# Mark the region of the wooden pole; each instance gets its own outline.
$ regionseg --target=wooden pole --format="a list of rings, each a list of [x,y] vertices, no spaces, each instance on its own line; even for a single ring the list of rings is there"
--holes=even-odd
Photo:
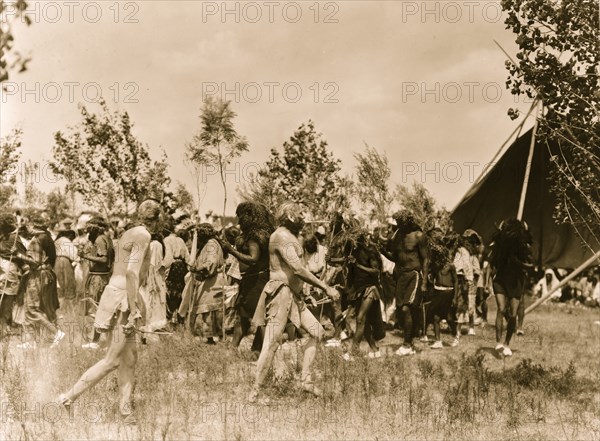
[[[520,135],[522,129],[524,125],[534,108],[538,102],[536,98],[532,105],[523,119],[503,143],[497,151],[488,165],[493,165],[497,159],[503,151],[508,142],[512,140],[516,133],[516,139],[518,139]],[[461,204],[465,198],[471,191],[481,180],[486,174],[490,169],[486,166],[482,170],[477,178],[473,182],[469,189],[465,194],[461,200],[455,206],[452,211],[455,211]]]
[[[556,291],[560,289],[582,272],[588,267],[595,261],[600,258],[600,251],[598,251],[586,261],[576,269],[568,276],[561,281],[557,286],[535,302],[531,305],[525,310],[525,314],[529,313],[542,304],[553,295]]]
[[[538,119],[536,114],[536,118],[532,133],[528,157],[522,187],[518,210],[517,217],[518,220],[521,221],[523,217],[524,205],[525,203],[528,186],[532,163],[533,156],[535,148],[536,135],[538,124]]]

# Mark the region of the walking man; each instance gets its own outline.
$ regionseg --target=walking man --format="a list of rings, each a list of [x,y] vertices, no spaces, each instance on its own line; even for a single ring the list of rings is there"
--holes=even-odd
[[[413,215],[405,209],[393,215],[397,228],[390,242],[386,257],[395,263],[394,274],[396,281],[396,306],[401,312],[403,321],[404,337],[403,344],[395,353],[401,356],[412,355],[416,353],[413,347],[413,339],[419,319],[420,309],[423,293],[427,291],[427,283],[429,263],[426,240]]]
[[[67,408],[84,392],[95,385],[112,371],[118,368],[118,383],[120,395],[119,406],[124,424],[136,424],[132,408],[132,393],[134,385],[137,356],[135,329],[137,320],[142,318],[143,305],[138,288],[143,285],[148,276],[150,259],[149,248],[152,233],[157,229],[161,211],[159,203],[149,198],[140,205],[137,213],[140,224],[126,231],[118,241],[118,252],[112,276],[102,295],[95,317],[94,327],[99,331],[108,333],[109,346],[105,357],[85,372],[72,389],[59,397],[59,401]]]
[[[303,250],[298,237],[304,226],[304,216],[300,205],[288,202],[283,204],[277,218],[279,226],[271,236],[269,241],[270,277],[261,295],[254,318],[255,325],[265,325],[265,334],[262,349],[257,364],[256,380],[249,397],[250,403],[257,400],[260,388],[264,382],[287,323],[291,322],[298,328],[302,328],[309,333],[310,337],[304,348],[304,357],[301,378],[303,390],[318,396],[323,393],[313,383],[311,369],[316,353],[316,343],[322,339],[324,331],[319,322],[308,309],[305,302],[314,303],[313,297],[303,298],[303,286],[305,282],[323,290],[332,300],[340,298],[338,292],[314,276],[304,265]]]

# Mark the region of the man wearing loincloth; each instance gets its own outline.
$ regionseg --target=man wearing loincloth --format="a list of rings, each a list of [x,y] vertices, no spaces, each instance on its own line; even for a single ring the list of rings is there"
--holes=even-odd
[[[149,247],[151,240],[151,234],[157,230],[161,211],[159,203],[154,200],[147,200],[140,204],[137,214],[140,224],[126,231],[118,241],[118,252],[111,278],[102,295],[95,317],[94,327],[99,331],[108,333],[109,346],[105,357],[85,372],[72,389],[59,397],[59,401],[67,408],[84,392],[95,385],[112,371],[118,368],[118,383],[120,395],[119,406],[124,424],[136,424],[132,409],[132,394],[135,377],[135,368],[137,360],[137,352],[135,330],[137,320],[142,318],[143,306],[139,291],[148,276],[150,260]]]
[[[386,257],[395,263],[394,274],[396,285],[395,295],[396,299],[396,305],[403,317],[404,340],[403,344],[395,353],[401,356],[416,354],[412,344],[416,326],[419,322],[420,307],[423,293],[427,291],[427,283],[429,262],[425,237],[412,214],[406,210],[401,210],[393,215],[397,228],[389,243]]]
[[[287,323],[291,322],[298,328],[302,328],[309,333],[310,337],[304,348],[304,357],[301,378],[303,390],[318,396],[322,393],[313,383],[311,369],[316,353],[316,343],[322,339],[324,331],[319,322],[306,307],[305,301],[314,302],[312,298],[303,299],[303,286],[305,282],[322,290],[333,300],[338,300],[339,293],[314,276],[304,265],[302,256],[303,250],[298,237],[304,226],[304,217],[301,205],[293,203],[283,203],[276,220],[280,225],[270,237],[269,246],[270,277],[262,292],[254,318],[255,326],[265,325],[265,333],[262,349],[258,360],[255,383],[249,397],[250,403],[257,400],[259,391],[267,375]]]

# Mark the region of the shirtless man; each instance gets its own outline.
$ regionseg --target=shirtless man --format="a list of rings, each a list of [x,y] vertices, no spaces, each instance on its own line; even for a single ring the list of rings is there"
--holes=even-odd
[[[146,200],[138,208],[138,218],[141,224],[126,231],[119,241],[117,253],[112,276],[101,297],[95,318],[94,327],[101,332],[107,332],[110,345],[104,358],[88,369],[69,391],[59,397],[59,401],[68,409],[81,394],[96,384],[114,370],[118,368],[118,384],[120,393],[119,406],[124,424],[135,424],[135,418],[132,412],[132,394],[135,377],[135,367],[137,360],[137,352],[135,330],[137,320],[142,318],[140,311],[141,301],[138,288],[143,285],[148,275],[150,259],[149,247],[152,233],[156,231],[161,211],[159,203],[154,200]]]
[[[420,306],[423,292],[427,291],[427,284],[429,261],[426,242],[424,235],[413,216],[405,209],[393,215],[396,222],[397,228],[388,245],[388,249],[383,253],[387,258],[395,263],[394,274],[396,282],[396,307],[402,312],[404,333],[404,343],[395,353],[401,356],[416,354],[413,345],[413,337],[421,312]]]
[[[292,203],[283,203],[277,218],[280,227],[271,235],[269,243],[270,278],[262,292],[254,319],[255,325],[259,326],[265,324],[265,335],[261,353],[257,363],[256,381],[249,397],[249,402],[255,402],[269,370],[287,323],[291,321],[297,328],[301,327],[311,335],[305,346],[302,373],[302,390],[321,396],[322,392],[312,382],[311,367],[315,357],[317,341],[322,339],[324,331],[318,320],[313,316],[306,306],[305,300],[315,306],[313,297],[303,298],[303,286],[305,282],[322,290],[335,301],[339,298],[338,292],[314,276],[304,265],[302,255],[303,251],[298,237],[304,225],[304,218],[301,205]]]

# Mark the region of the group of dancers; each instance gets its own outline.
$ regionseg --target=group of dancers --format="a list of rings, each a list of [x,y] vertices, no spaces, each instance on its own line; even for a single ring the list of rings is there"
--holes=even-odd
[[[386,334],[383,318],[392,299],[396,312],[386,320],[402,328],[403,342],[395,353],[399,356],[415,355],[414,339],[431,323],[434,328],[433,350],[444,348],[439,324],[446,320],[452,333],[451,347],[459,344],[463,322],[473,334],[476,308],[493,291],[498,307],[496,326],[497,352],[510,357],[510,341],[517,328],[517,316],[531,262],[531,238],[526,223],[513,219],[502,222],[485,254],[480,236],[471,229],[460,235],[437,228],[424,232],[411,212],[404,210],[395,213],[390,231],[369,232],[357,220],[336,214],[327,229],[307,224],[304,206],[293,202],[283,203],[274,215],[261,204],[246,201],[237,207],[238,226],[217,232],[211,224],[190,225],[193,238],[190,251],[185,229],[176,234],[173,220],[165,221],[161,203],[151,199],[139,204],[135,220],[112,245],[104,240],[106,223],[97,220],[90,223],[99,246],[85,258],[97,266],[88,278],[86,295],[97,304],[93,313],[95,333],[87,348],[97,347],[101,334],[107,334],[108,350],[102,359],[83,374],[76,384],[58,399],[67,408],[82,394],[115,369],[118,373],[120,411],[126,423],[136,423],[132,404],[138,337],[181,323],[207,343],[214,344],[227,319],[221,312],[229,287],[236,285],[232,342],[237,347],[244,337],[254,337],[252,349],[259,353],[254,383],[248,401],[257,401],[279,345],[286,340],[301,335],[304,349],[300,388],[319,397],[322,393],[313,378],[312,367],[319,342],[344,347],[342,357],[350,362],[361,353],[360,343],[365,339],[369,347],[367,358],[382,357],[378,343]],[[65,335],[54,325],[58,299],[28,287],[25,292],[26,325],[52,328],[54,346]],[[37,282],[47,276],[36,274],[52,267],[51,256],[43,255],[39,263],[32,259],[31,250],[2,246],[1,261],[27,268],[28,277]],[[8,222],[0,222],[1,244],[10,244],[14,234]]]

